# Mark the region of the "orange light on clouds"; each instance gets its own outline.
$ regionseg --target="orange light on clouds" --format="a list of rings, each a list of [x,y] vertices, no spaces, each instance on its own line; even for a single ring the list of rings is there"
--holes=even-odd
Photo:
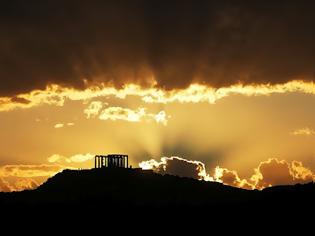
[[[212,104],[221,99],[233,95],[256,96],[267,96],[273,94],[291,93],[296,92],[308,94],[315,94],[315,84],[312,82],[306,82],[298,80],[287,82],[288,83],[272,85],[268,84],[250,85],[246,85],[238,84],[227,87],[218,88],[218,89],[199,84],[192,84],[188,87],[184,89],[175,89],[168,91],[157,88],[143,88],[138,85],[132,84],[127,84],[121,89],[117,89],[113,87],[109,87],[103,84],[95,85],[82,90],[78,90],[73,88],[68,88],[57,85],[50,85],[44,90],[37,90],[24,94],[20,94],[15,97],[19,99],[14,99],[7,97],[0,97],[0,111],[8,111],[16,109],[23,109],[30,108],[44,104],[59,106],[63,106],[66,100],[79,101],[86,101],[97,98],[110,96],[121,99],[124,99],[128,96],[133,96],[140,97],[143,102],[148,103],[159,103],[164,104],[177,102],[182,103],[193,103],[206,102]],[[23,103],[19,101],[23,99]]]

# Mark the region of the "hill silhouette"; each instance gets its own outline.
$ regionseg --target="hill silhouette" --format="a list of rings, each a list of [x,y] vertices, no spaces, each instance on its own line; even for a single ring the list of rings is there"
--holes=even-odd
[[[133,169],[115,168],[102,169],[82,170],[65,170],[52,177],[35,190],[28,190],[20,192],[6,193],[0,193],[0,203],[1,209],[59,209],[63,208],[74,209],[78,208],[82,210],[89,209],[107,210],[148,208],[153,209],[165,208],[163,209],[227,209],[256,210],[263,211],[269,209],[286,210],[297,210],[301,208],[312,209],[315,195],[315,183],[299,184],[292,186],[278,186],[267,188],[262,191],[254,190],[246,190],[224,185],[220,183],[212,182],[200,181],[193,179],[167,175],[162,175],[152,172]]]

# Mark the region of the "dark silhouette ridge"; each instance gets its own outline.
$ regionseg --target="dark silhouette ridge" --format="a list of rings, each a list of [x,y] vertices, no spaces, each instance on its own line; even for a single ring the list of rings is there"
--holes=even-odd
[[[59,209],[68,208],[86,210],[94,209],[110,211],[113,210],[122,210],[143,208],[158,209],[210,209],[214,210],[233,209],[253,211],[264,211],[268,209],[287,210],[296,210],[303,208],[312,209],[315,195],[315,183],[299,184],[292,186],[278,186],[268,188],[262,191],[254,190],[246,190],[224,185],[220,183],[212,182],[200,181],[193,179],[174,176],[157,174],[150,171],[145,171],[137,169],[125,168],[99,168],[90,170],[65,170],[48,179],[45,183],[36,189],[10,193],[0,193],[0,204],[2,210],[6,208],[15,209]]]

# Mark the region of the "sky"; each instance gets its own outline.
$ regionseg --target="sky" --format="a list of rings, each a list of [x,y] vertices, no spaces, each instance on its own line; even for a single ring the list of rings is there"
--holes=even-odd
[[[315,5],[312,1],[213,1],[193,0],[147,1],[143,0],[89,1],[22,1],[14,0],[2,4],[0,11],[0,125],[0,191],[15,191],[34,188],[53,175],[66,168],[93,168],[95,154],[121,153],[128,154],[131,166],[209,181],[215,181],[234,186],[249,189],[262,189],[269,186],[310,182],[315,179],[315,110],[314,58],[315,17],[313,13]]]

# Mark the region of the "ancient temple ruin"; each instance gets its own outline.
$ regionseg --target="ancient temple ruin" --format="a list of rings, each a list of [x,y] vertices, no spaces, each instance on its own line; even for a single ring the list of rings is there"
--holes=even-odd
[[[96,155],[95,158],[95,168],[102,168],[106,167],[111,168],[128,168],[128,155],[118,154],[111,154],[107,155]]]

